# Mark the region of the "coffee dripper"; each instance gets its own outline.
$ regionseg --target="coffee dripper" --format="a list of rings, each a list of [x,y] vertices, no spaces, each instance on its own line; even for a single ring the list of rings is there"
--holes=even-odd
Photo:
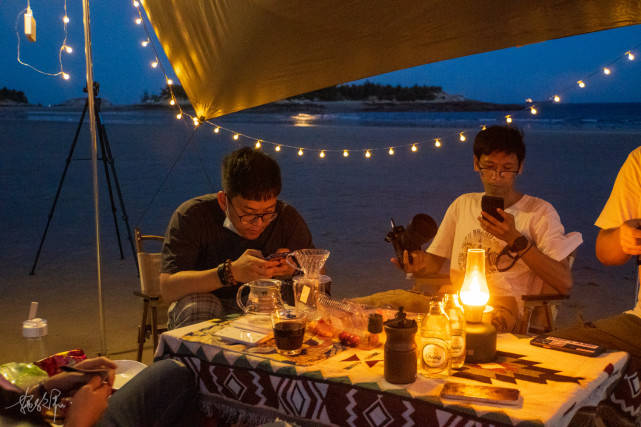
[[[319,291],[319,285],[321,276],[321,272],[331,252],[324,249],[299,249],[287,256],[286,262],[297,270],[302,271],[303,275],[295,277],[293,280],[295,303],[295,307],[308,311],[314,310],[316,306],[316,297]]]

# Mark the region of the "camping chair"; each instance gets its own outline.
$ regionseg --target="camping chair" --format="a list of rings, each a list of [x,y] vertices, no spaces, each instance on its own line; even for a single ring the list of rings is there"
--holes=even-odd
[[[160,289],[159,280],[161,268],[161,256],[160,252],[147,252],[143,250],[143,241],[153,241],[162,242],[163,237],[154,235],[143,235],[138,227],[134,229],[135,238],[135,243],[139,267],[140,287],[140,291],[134,291],[134,295],[143,299],[142,319],[138,329],[138,345],[137,360],[141,362],[144,343],[150,335],[153,336],[154,352],[158,343],[158,335],[166,330],[166,328],[158,328],[158,307],[162,306],[162,301],[160,295]],[[149,308],[151,308],[151,322],[149,322]]]
[[[570,295],[555,294],[522,295],[522,300],[524,304],[524,314],[517,328],[517,333],[524,334],[538,334],[550,332],[556,328],[555,324],[559,306],[562,301],[568,299]],[[576,251],[568,256],[570,270],[572,269],[576,256]],[[542,322],[541,324],[532,325],[532,319]]]

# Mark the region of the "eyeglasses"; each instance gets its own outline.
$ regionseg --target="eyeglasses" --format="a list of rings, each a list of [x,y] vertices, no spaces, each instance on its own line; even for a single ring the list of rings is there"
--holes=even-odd
[[[501,178],[514,178],[518,174],[518,170],[502,170],[500,171],[494,168],[479,167],[479,171],[482,176],[488,178],[494,178],[498,175]]]
[[[261,214],[253,214],[239,215],[237,210],[234,207],[230,199],[228,197],[228,204],[232,209],[239,219],[241,223],[251,225],[256,225],[259,219],[261,219],[263,223],[268,223],[274,220],[278,216],[278,212],[269,212]]]

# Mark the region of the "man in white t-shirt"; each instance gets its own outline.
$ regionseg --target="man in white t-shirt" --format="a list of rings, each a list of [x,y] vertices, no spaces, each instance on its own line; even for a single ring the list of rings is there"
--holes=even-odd
[[[438,273],[446,259],[450,259],[450,278],[453,285],[459,289],[464,276],[468,248],[481,248],[486,250],[486,274],[493,301],[498,302],[513,315],[502,328],[510,331],[514,327],[518,316],[524,310],[521,295],[553,292],[568,294],[572,286],[572,279],[569,258],[582,242],[580,233],[565,234],[564,228],[554,207],[546,201],[519,192],[515,187],[517,176],[522,172],[525,150],[521,132],[514,128],[506,126],[492,126],[478,133],[474,143],[474,169],[479,173],[485,192],[462,194],[449,207],[434,239],[426,252],[418,251],[411,254],[413,262],[409,262],[409,254],[405,253],[403,263],[405,271],[419,275]],[[503,222],[482,211],[481,200],[484,194],[503,198],[505,210],[496,209]]]

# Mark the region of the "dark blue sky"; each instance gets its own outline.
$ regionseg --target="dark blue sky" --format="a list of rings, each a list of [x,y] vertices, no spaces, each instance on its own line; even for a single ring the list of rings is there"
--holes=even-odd
[[[446,92],[463,95],[468,98],[496,102],[522,102],[525,98],[544,99],[565,88],[641,43],[641,26],[634,26],[552,41],[436,63],[370,78],[374,82],[406,85],[421,84],[442,86]],[[148,65],[153,59],[152,49],[141,47],[140,42],[146,37],[142,27],[135,24],[135,11],[129,0],[92,1],[92,31],[95,79],[101,83],[101,96],[115,103],[136,103],[145,90],[156,94],[164,84],[161,73]],[[68,0],[69,32],[69,44],[75,49],[72,55],[63,54],[63,66],[72,77],[68,82],[59,77],[45,76],[19,64],[16,59],[17,45],[15,30],[16,17],[26,5],[26,0],[0,0],[0,53],[3,57],[0,72],[0,85],[24,91],[31,103],[55,104],[69,98],[81,97],[85,81],[83,48],[82,5],[81,0]],[[38,28],[38,41],[34,44],[27,42],[22,35],[22,14],[18,22],[22,41],[22,60],[49,72],[56,72],[58,67],[57,52],[63,37],[63,0],[30,0]],[[584,90],[572,89],[564,92],[564,100],[572,102],[641,102],[641,51],[637,51],[638,60],[630,63],[623,60],[614,67],[612,76],[606,79],[600,76],[595,77]]]

